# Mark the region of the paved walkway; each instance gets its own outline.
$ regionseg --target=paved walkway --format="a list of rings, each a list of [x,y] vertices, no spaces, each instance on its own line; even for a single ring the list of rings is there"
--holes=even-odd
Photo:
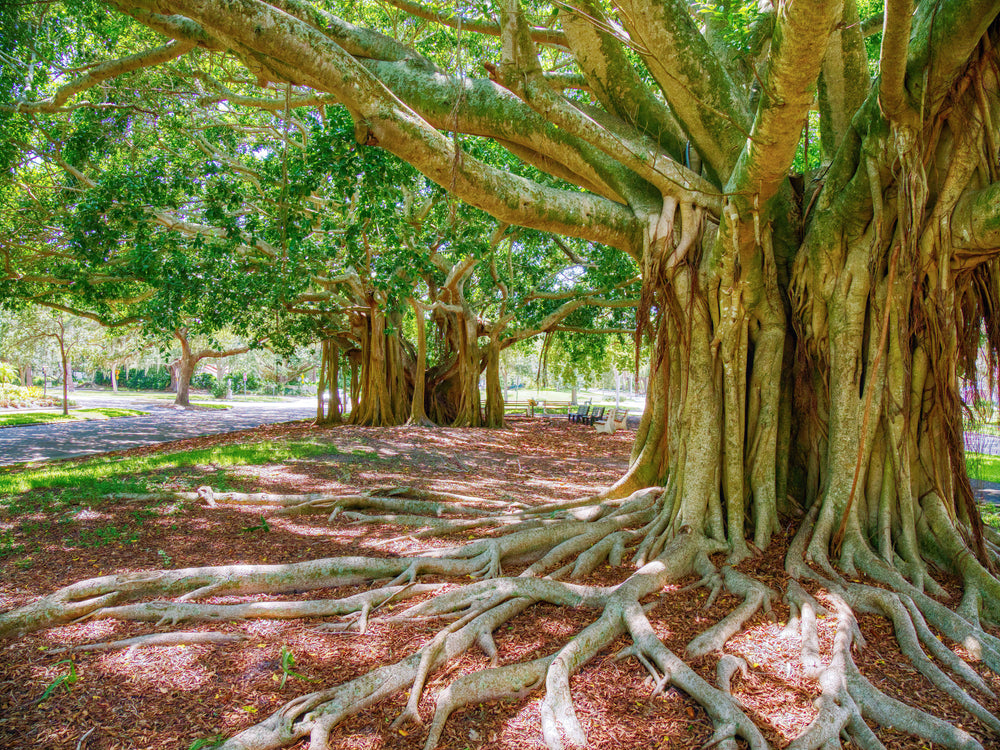
[[[70,397],[82,408],[103,407],[131,408],[151,411],[145,416],[15,427],[0,429],[0,465],[65,458],[125,449],[175,440],[253,428],[265,424],[306,419],[315,416],[316,406],[313,398],[289,399],[278,402],[227,402],[234,408],[228,409],[182,410],[169,408],[170,402],[137,395],[128,396],[79,391]]]

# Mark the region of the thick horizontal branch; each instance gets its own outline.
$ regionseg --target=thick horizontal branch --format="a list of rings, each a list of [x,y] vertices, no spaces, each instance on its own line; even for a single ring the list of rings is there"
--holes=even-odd
[[[143,321],[143,318],[138,316],[131,316],[117,320],[109,320],[95,313],[74,308],[59,303],[37,299],[31,300],[36,304],[76,316],[94,321],[107,328],[116,328],[139,323]]]
[[[632,336],[636,333],[634,328],[589,328],[559,325],[551,328],[550,331],[562,332],[566,332],[598,335],[615,334],[620,334]]]
[[[464,32],[478,33],[493,36],[501,36],[501,31],[499,24],[487,21],[470,19],[457,15],[449,10],[439,10],[440,6],[432,8],[411,0],[386,0],[387,3],[414,16],[435,22],[451,28],[460,29]],[[531,37],[536,43],[562,47],[567,47],[565,35],[560,31],[542,27],[531,27]]]
[[[598,196],[547,187],[489,165],[455,150],[453,141],[433,127],[377,81],[368,70],[326,35],[269,5],[255,0],[236,0],[227,4],[200,0],[170,0],[169,7],[194,19],[211,32],[268,59],[268,68],[290,81],[333,94],[355,115],[361,137],[403,157],[426,176],[462,199],[508,223],[567,234],[633,252],[639,242],[639,226],[634,214],[626,208]]]

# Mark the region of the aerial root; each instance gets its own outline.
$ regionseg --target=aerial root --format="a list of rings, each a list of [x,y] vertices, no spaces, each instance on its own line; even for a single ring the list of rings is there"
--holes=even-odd
[[[849,731],[848,726],[853,723],[864,724],[859,708],[847,689],[847,664],[852,662],[851,649],[859,632],[853,613],[843,600],[835,597],[837,612],[837,625],[832,658],[829,664],[820,670],[817,677],[822,692],[816,702],[819,713],[803,732],[789,744],[788,750],[816,750],[829,747],[839,747],[839,739],[842,732]]]
[[[505,501],[497,501],[442,492],[436,492],[406,487],[381,488],[352,494],[314,496],[302,502],[283,502],[279,515],[297,515],[317,513],[328,514],[332,521],[338,512],[352,509],[367,508],[389,513],[397,513],[418,516],[440,517],[448,515],[481,516],[494,515],[502,511],[526,508],[524,504]]]
[[[533,603],[530,598],[516,597],[466,619],[463,623],[445,629],[427,646],[395,663],[377,668],[353,680],[330,689],[302,696],[286,704],[265,720],[231,738],[221,746],[223,750],[262,750],[282,746],[306,736],[310,737],[310,750],[327,747],[330,731],[346,717],[364,710],[383,698],[418,684],[422,688],[425,677],[446,662],[457,658],[476,642],[481,633],[490,632],[502,623],[518,615]]]
[[[938,746],[960,750],[981,750],[981,745],[965,731],[945,721],[893,698],[880,691],[859,672],[851,653],[853,645],[864,646],[853,611],[841,594],[832,593],[836,608],[837,626],[832,658],[829,664],[819,672],[818,679],[822,692],[817,701],[819,714],[803,733],[787,747],[791,750],[815,750],[828,747],[839,747],[839,737],[843,733],[864,750],[880,750],[884,747],[866,723],[867,719],[887,728],[900,730],[918,736]],[[898,641],[904,652],[927,677],[974,714],[983,718],[971,703],[976,703],[966,696],[965,701],[942,684],[940,670],[925,656],[916,655],[913,650],[920,651],[916,629],[905,625],[910,621],[908,609],[898,597],[892,604],[893,593],[865,586],[852,586],[845,592],[852,600],[856,598],[865,609],[879,607],[879,612],[893,620]]]
[[[970,622],[954,611],[913,586],[896,571],[872,554],[866,554],[858,560],[859,569],[871,578],[890,587],[895,591],[908,597],[929,625],[951,640],[964,646],[973,660],[980,660],[994,672],[1000,674],[1000,640]]]
[[[197,621],[227,621],[257,619],[292,619],[349,615],[377,602],[376,609],[394,600],[402,600],[438,591],[444,584],[415,584],[408,586],[383,587],[340,599],[325,600],[252,602],[236,604],[209,604],[158,600],[149,602],[101,608],[90,614],[91,619],[114,619],[130,621],[153,622],[158,626]]]
[[[437,745],[448,718],[455,710],[469,704],[510,698],[518,701],[538,687],[545,678],[546,672],[554,657],[550,655],[527,662],[492,668],[459,677],[438,693],[434,715],[424,750],[433,750]]]
[[[996,695],[978,673],[969,666],[967,662],[942,643],[929,628],[923,616],[912,599],[904,595],[898,595],[901,601],[909,612],[914,627],[922,644],[930,651],[931,655],[968,683],[976,687],[981,693],[995,699]]]
[[[920,640],[910,612],[897,595],[881,589],[857,584],[850,584],[847,590],[851,600],[855,607],[882,614],[892,621],[897,644],[910,662],[926,679],[993,730],[1000,733],[1000,719],[994,716],[957,684],[928,657],[920,646]]]

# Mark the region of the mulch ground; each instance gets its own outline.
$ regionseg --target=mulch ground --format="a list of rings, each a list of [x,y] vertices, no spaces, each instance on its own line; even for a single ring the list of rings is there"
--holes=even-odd
[[[374,622],[364,636],[319,632],[316,620],[187,624],[182,628],[240,634],[246,639],[236,644],[159,647],[76,654],[71,663],[54,649],[170,630],[146,624],[90,620],[37,633],[0,645],[0,748],[100,749],[197,747],[198,739],[234,733],[257,722],[297,695],[348,680],[412,652],[432,638],[439,625]],[[560,420],[512,419],[508,429],[314,428],[300,422],[110,454],[114,457],[235,442],[305,437],[330,444],[332,453],[275,465],[234,467],[199,466],[159,478],[162,483],[184,489],[206,484],[247,491],[288,492],[346,492],[379,486],[404,485],[535,504],[582,496],[606,487],[625,472],[634,432],[605,435]],[[21,605],[72,581],[110,572],[246,562],[282,563],[338,555],[395,556],[434,544],[402,539],[404,528],[327,523],[325,516],[275,517],[265,508],[203,507],[195,503],[94,502],[59,514],[0,515],[0,528],[27,551],[1,559],[0,611]],[[585,666],[571,681],[576,710],[593,748],[701,748],[713,733],[710,720],[697,704],[673,688],[656,697],[636,659],[614,660],[614,653],[629,644],[623,639]],[[814,718],[818,687],[801,673],[798,637],[781,634],[788,609],[777,601],[773,620],[761,615],[727,644],[726,651],[746,659],[751,672],[733,679],[734,693],[774,746],[783,747]],[[1000,748],[996,737],[916,673],[898,651],[888,622],[868,615],[860,620],[869,647],[855,656],[862,670],[881,690],[957,722],[989,748]],[[448,750],[542,748],[539,713],[541,690],[520,701],[469,706],[453,714],[440,742]],[[595,612],[539,605],[503,625],[495,634],[501,665],[550,654],[595,619]],[[698,633],[722,618],[739,602],[725,594],[707,610],[705,589],[682,591],[683,581],[653,600],[649,618],[664,643],[677,653]],[[344,721],[333,733],[332,747],[344,750],[422,748],[426,730],[412,726],[389,730],[407,700],[402,693]],[[420,706],[425,722],[432,716],[436,691],[458,676],[488,666],[488,659],[475,648],[431,679]],[[785,540],[779,540],[763,555],[744,564],[745,571],[783,592]],[[926,748],[926,744],[897,733],[878,730],[887,748]],[[604,567],[584,582],[605,585],[621,581],[629,570]],[[718,654],[692,661],[692,666],[714,685]],[[828,659],[835,623],[820,619],[821,648]],[[293,675],[282,670],[282,654],[294,654]],[[335,594],[315,591],[296,597],[306,599]]]

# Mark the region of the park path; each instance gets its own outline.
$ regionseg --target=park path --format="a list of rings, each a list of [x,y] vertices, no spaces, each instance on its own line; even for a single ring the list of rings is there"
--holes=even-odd
[[[180,410],[138,394],[131,397],[93,392],[77,392],[71,398],[84,408],[105,406],[149,410],[146,416],[13,427],[0,429],[0,466],[20,463],[66,458],[131,448],[176,440],[254,428],[266,424],[305,419],[315,417],[316,407],[314,398],[287,399],[275,402],[229,402],[231,409]]]

